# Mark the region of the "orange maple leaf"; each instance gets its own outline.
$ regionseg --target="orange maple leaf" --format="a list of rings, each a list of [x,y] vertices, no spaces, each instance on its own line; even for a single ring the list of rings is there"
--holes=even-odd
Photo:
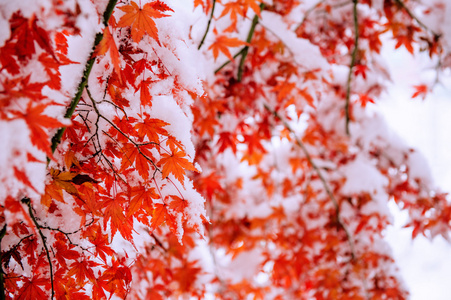
[[[151,225],[151,231],[152,231],[159,227],[166,219],[167,212],[166,205],[158,203],[156,205],[155,203],[154,209],[152,214]]]
[[[119,8],[126,13],[122,16],[118,23],[119,27],[131,26],[131,34],[132,38],[136,43],[140,42],[144,34],[147,33],[151,37],[156,40],[159,45],[161,45],[158,38],[158,30],[155,23],[153,19],[158,18],[166,17],[170,16],[165,14],[161,12],[168,11],[174,11],[160,1],[156,1],[145,4],[141,9],[133,0],[130,5],[125,5]]]
[[[208,49],[213,51],[213,55],[215,59],[215,61],[219,54],[219,51],[226,55],[229,59],[233,61],[233,58],[228,48],[231,47],[238,47],[244,45],[248,45],[247,43],[242,41],[237,38],[230,38],[226,36],[222,35],[218,36],[217,35],[216,41],[210,45]]]
[[[120,80],[121,82],[121,70],[120,65],[119,54],[117,46],[111,33],[110,32],[109,27],[105,27],[103,37],[101,41],[97,46],[93,55],[93,56],[104,55],[109,51],[111,59],[114,69],[117,73]]]
[[[166,129],[162,128],[170,124],[159,119],[151,118],[150,119],[147,115],[146,117],[142,123],[138,123],[134,126],[138,133],[138,136],[142,141],[146,135],[147,136],[150,142],[160,143],[159,135],[168,136],[169,134]]]
[[[172,198],[172,200],[169,205],[169,208],[173,210],[175,212],[181,213],[181,214],[185,215],[185,211],[188,206],[188,201],[175,195],[171,195],[168,197]]]
[[[133,215],[140,210],[143,209],[149,214],[151,214],[153,210],[152,207],[152,198],[156,199],[160,198],[158,194],[157,195],[154,188],[147,189],[143,186],[138,187],[133,187],[131,191],[131,199],[128,207],[126,217],[134,216]]]
[[[160,163],[162,166],[162,175],[165,179],[169,174],[169,173],[173,174],[178,181],[183,184],[184,174],[185,176],[185,170],[197,171],[193,164],[185,158],[186,154],[182,151],[175,149],[172,155],[166,154],[167,153],[162,154],[162,159],[161,157]]]
[[[125,144],[122,148],[125,157],[122,160],[121,171],[123,171],[133,164],[135,164],[135,167],[139,174],[146,180],[149,176],[150,166],[151,162],[155,160],[150,150],[149,145],[142,145],[138,147],[133,144]]]

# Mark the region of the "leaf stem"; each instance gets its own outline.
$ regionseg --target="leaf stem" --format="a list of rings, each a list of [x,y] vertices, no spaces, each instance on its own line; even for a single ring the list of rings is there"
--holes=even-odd
[[[205,32],[200,43],[198,47],[198,51],[201,48],[205,40],[209,30],[214,13],[216,2],[216,0],[213,0],[212,8],[211,12],[207,25]]]

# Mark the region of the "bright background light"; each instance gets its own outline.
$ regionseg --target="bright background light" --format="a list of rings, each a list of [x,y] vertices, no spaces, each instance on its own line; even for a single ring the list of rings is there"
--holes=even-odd
[[[451,193],[451,74],[445,74],[440,78],[441,84],[435,85],[433,93],[427,96],[425,100],[419,98],[411,99],[414,92],[413,85],[434,83],[436,78],[434,67],[435,63],[431,64],[427,55],[414,59],[408,52],[402,49],[394,52],[391,47],[385,47],[383,55],[389,58],[389,68],[392,75],[393,83],[386,96],[378,105],[385,116],[391,128],[396,132],[411,146],[421,151],[430,164],[432,176],[437,184],[443,191]],[[420,236],[411,241],[411,230],[402,228],[407,221],[407,214],[399,211],[394,203],[391,203],[391,210],[395,216],[395,224],[387,231],[387,240],[392,246],[394,255],[406,284],[411,292],[411,300],[451,300],[451,245],[441,237],[437,237],[432,241]],[[421,74],[419,78],[411,74]]]

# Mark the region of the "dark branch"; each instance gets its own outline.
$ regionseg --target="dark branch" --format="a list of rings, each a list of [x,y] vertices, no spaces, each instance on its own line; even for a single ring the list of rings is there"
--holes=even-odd
[[[51,299],[55,298],[54,297],[54,284],[53,271],[53,267],[46,241],[46,237],[45,236],[42,232],[42,228],[37,221],[32,208],[31,204],[31,200],[28,198],[23,198],[22,201],[24,203],[28,206],[29,214],[32,220],[35,225],[38,232],[41,238],[48,262],[49,262],[50,277],[51,285]]]
[[[438,39],[441,35],[435,32],[428,27],[412,13],[412,12],[405,4],[402,0],[395,0],[398,5],[402,7],[412,19],[414,19],[424,30],[428,31],[433,34],[436,39]]]
[[[244,63],[248,53],[249,47],[248,45],[242,49],[241,58],[238,70],[237,79],[238,83],[239,82],[241,81],[244,68]],[[256,14],[252,20],[252,24],[247,37],[246,41],[249,45],[251,41],[254,33],[255,32],[255,28],[258,23],[258,15]],[[264,8],[264,3],[260,4],[260,10],[261,12]]]
[[[5,224],[3,228],[1,229],[0,234],[0,300],[5,300],[6,296],[5,297],[4,279],[3,274],[4,276],[2,261],[2,255],[1,244],[2,240],[6,233],[6,229],[7,225]]]
[[[353,0],[353,15],[355,40],[354,41],[354,47],[353,51],[351,55],[351,60],[348,77],[347,82],[346,94],[345,115],[346,120],[345,123],[345,130],[347,135],[350,135],[349,127],[350,119],[350,112],[349,114],[350,104],[351,87],[352,77],[352,73],[356,60],[358,50],[359,34],[358,21],[357,6],[358,0]]]
[[[213,0],[212,8],[211,12],[207,25],[205,32],[200,43],[198,47],[198,51],[201,48],[205,40],[209,30],[214,13],[215,8],[216,0]]]
[[[84,89],[87,84],[90,73],[94,64],[96,58],[92,56],[93,53],[97,45],[99,44],[103,37],[103,33],[97,33],[95,39],[94,44],[92,48],[90,58],[86,64],[82,79],[78,86],[77,91],[70,104],[67,109],[64,117],[70,119],[75,111],[80,99]],[[63,135],[67,127],[61,127],[55,134],[52,139],[51,149],[52,153],[54,152],[61,141]],[[117,0],[110,0],[105,11],[103,15],[103,23],[106,27],[108,25],[108,21],[112,13],[117,2]]]

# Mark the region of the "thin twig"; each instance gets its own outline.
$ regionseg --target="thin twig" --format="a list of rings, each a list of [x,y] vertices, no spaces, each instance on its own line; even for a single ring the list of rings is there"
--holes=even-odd
[[[215,8],[216,0],[213,0],[212,8],[211,12],[207,25],[205,32],[200,43],[198,47],[198,51],[201,48],[205,40],[209,30],[214,13]]]
[[[294,31],[296,32],[305,22],[310,14],[311,13],[316,9],[323,3],[326,1],[324,0],[320,0],[322,1],[319,1],[313,6],[308,9],[304,14],[303,18],[300,23],[295,29]]]
[[[97,114],[98,118],[101,118],[108,122],[112,127],[131,142],[137,149],[140,154],[147,160],[152,164],[155,169],[156,170],[160,171],[160,170],[152,159],[150,158],[141,151],[140,146],[151,144],[155,144],[158,145],[160,144],[150,142],[148,143],[143,144],[139,144],[134,141],[127,135],[123,132],[110,120],[101,114],[97,107],[96,103],[91,94],[89,90],[87,88],[87,92],[90,99],[92,103],[94,109]]]
[[[427,31],[428,31],[433,34],[435,38],[439,38],[441,35],[437,33],[424,24],[422,21],[417,18],[405,4],[402,0],[395,0],[407,13],[410,17],[416,21],[421,27]]]
[[[346,93],[345,116],[346,120],[345,125],[345,130],[347,135],[350,135],[349,127],[350,119],[350,114],[349,110],[350,106],[351,84],[352,80],[352,74],[356,59],[358,49],[359,35],[358,21],[357,6],[358,0],[353,0],[353,16],[355,36],[354,43],[354,47],[353,51],[351,55],[351,61],[348,75]]]
[[[168,250],[163,244],[157,237],[154,233],[155,232],[149,232],[150,236],[154,239],[157,245],[167,253],[168,251]]]
[[[224,63],[214,71],[214,74],[218,73],[218,72],[230,63],[231,63],[231,60],[228,60]],[[246,47],[244,47],[232,57],[234,58],[234,59],[241,55],[244,51]]]

